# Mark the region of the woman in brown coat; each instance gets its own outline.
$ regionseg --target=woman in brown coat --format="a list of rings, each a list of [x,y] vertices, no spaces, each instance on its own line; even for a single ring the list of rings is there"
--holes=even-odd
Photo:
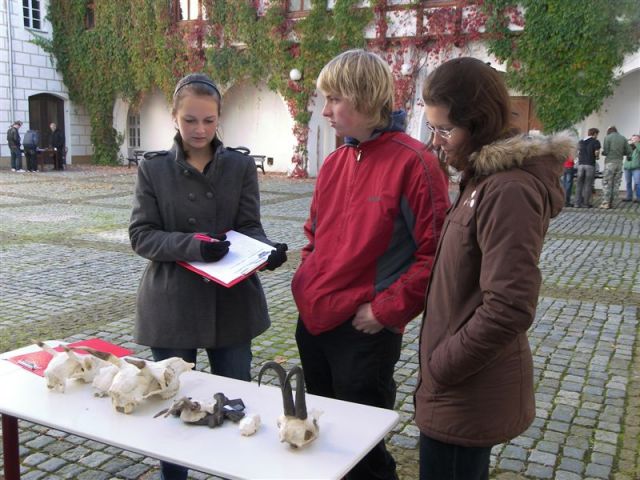
[[[575,148],[575,139],[561,135],[551,138],[516,135],[510,127],[509,95],[499,73],[484,63],[474,58],[458,58],[445,63],[428,76],[423,92],[427,123],[433,134],[433,143],[444,151],[448,164],[461,172],[460,192],[445,221],[428,290],[420,344],[420,377],[415,396],[417,424],[420,430],[420,480],[487,480],[491,446],[518,436],[531,424],[535,414],[532,359],[526,332],[533,322],[541,280],[538,262],[550,218],[558,214],[563,204],[563,191],[559,182],[564,160]]]

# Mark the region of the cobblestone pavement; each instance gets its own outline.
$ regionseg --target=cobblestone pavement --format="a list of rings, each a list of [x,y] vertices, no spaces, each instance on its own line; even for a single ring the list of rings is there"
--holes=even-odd
[[[552,222],[540,262],[544,280],[536,320],[529,333],[535,364],[537,415],[533,425],[521,436],[492,450],[492,479],[640,479],[639,450],[640,414],[640,345],[637,340],[640,291],[640,204],[622,204],[612,211],[567,209]],[[150,358],[149,350],[133,343],[132,332],[135,292],[145,261],[132,253],[128,243],[127,228],[136,169],[85,167],[71,167],[68,171],[20,174],[0,170],[0,353],[28,344],[31,338],[78,340],[97,336],[132,349],[138,356]],[[290,180],[280,176],[260,175],[264,225],[271,239],[288,242],[292,250],[288,264],[277,271],[261,273],[274,326],[254,342],[255,366],[281,355],[290,364],[298,361],[294,337],[296,310],[288,287],[304,241],[302,230],[314,185],[312,181]],[[156,460],[20,420],[20,450],[24,480],[49,479],[159,479]],[[417,479],[417,430],[412,421],[412,394],[416,381],[419,321],[409,324],[396,374],[399,387],[396,408],[402,419],[387,439],[398,461],[401,479]],[[213,477],[193,471],[190,478],[208,479]],[[202,355],[197,368],[206,366]]]

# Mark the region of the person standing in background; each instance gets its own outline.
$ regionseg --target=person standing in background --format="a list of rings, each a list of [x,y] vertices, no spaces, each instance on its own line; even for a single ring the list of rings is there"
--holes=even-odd
[[[580,141],[578,145],[578,155],[577,178],[575,206],[578,208],[592,208],[591,198],[593,193],[593,184],[595,176],[595,169],[599,156],[601,145],[597,138],[600,131],[596,128],[590,128],[588,131],[588,136]]]
[[[572,207],[571,200],[571,196],[573,187],[574,173],[574,160],[573,156],[568,156],[564,164],[564,170],[562,179],[565,192],[565,207]]]
[[[52,132],[50,145],[54,150],[54,170],[64,170],[64,162],[65,136],[63,132],[58,129],[56,123],[51,123],[50,128]]]
[[[22,168],[21,140],[19,130],[23,123],[19,120],[16,120],[7,131],[7,142],[10,150],[11,158],[11,170],[14,172],[25,172]]]
[[[604,209],[610,209],[615,207],[615,201],[618,196],[622,174],[623,157],[631,155],[632,151],[627,139],[617,131],[616,126],[612,126],[607,129],[607,134],[603,143],[602,153],[605,157],[605,169],[603,175],[603,189],[602,202],[599,208]]]
[[[632,151],[631,157],[628,156],[623,166],[626,186],[626,196],[623,201],[628,202],[632,201],[636,203],[640,202],[640,135],[636,134],[631,136],[630,143]],[[635,190],[635,201],[633,197],[634,193]]]

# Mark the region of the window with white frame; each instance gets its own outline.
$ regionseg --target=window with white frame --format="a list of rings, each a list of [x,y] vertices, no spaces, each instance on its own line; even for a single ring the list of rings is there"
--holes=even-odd
[[[23,14],[24,26],[28,28],[36,29],[40,30],[42,28],[41,21],[41,4],[40,0],[23,0]]]
[[[174,4],[177,9],[174,13],[175,18],[179,21],[205,19],[207,18],[205,9],[202,0],[179,0]]]
[[[140,113],[131,113],[131,111],[128,115],[127,125],[128,131],[128,144],[129,148],[140,148]]]
[[[307,11],[311,10],[312,6],[311,4],[311,0],[289,0],[288,5],[288,11],[292,13],[299,12]]]

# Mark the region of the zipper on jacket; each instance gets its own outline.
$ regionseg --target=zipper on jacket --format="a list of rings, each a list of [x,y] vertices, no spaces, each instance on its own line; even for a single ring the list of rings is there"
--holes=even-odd
[[[357,151],[358,152],[356,158],[356,162],[360,162],[362,154],[362,150],[358,148]]]

